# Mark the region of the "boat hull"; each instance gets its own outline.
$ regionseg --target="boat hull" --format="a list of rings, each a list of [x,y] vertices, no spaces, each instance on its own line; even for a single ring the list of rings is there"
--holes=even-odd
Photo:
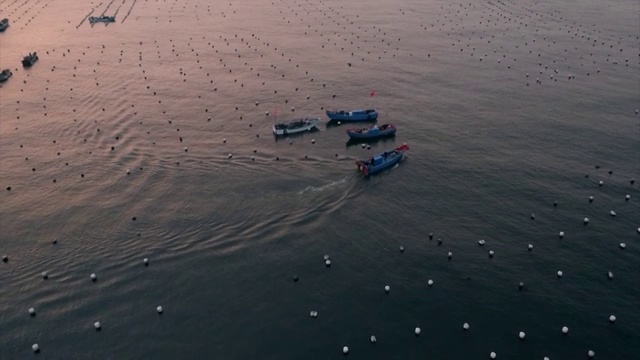
[[[333,111],[327,110],[326,113],[330,120],[334,121],[349,122],[357,122],[374,121],[378,119],[378,114],[376,110],[372,109],[367,110],[341,111]]]

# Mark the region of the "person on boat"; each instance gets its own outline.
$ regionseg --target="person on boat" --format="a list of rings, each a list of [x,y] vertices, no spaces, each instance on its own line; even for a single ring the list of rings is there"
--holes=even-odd
[[[378,128],[377,124],[376,126],[375,124],[372,128],[372,130],[377,130]]]

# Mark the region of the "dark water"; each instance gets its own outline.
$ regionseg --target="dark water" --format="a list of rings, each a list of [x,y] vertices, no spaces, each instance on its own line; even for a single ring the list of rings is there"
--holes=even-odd
[[[1,0],[0,14],[12,24],[0,37],[0,68],[11,68],[14,75],[0,88],[0,251],[9,261],[0,265],[0,359],[30,359],[34,342],[40,346],[38,357],[55,359],[196,358],[237,359],[321,359],[342,357],[342,346],[348,346],[350,359],[486,359],[493,350],[500,359],[583,359],[591,349],[599,359],[635,359],[640,355],[640,309],[640,204],[640,169],[640,6],[637,1],[399,1],[122,1],[77,3],[72,1]],[[366,147],[346,147],[345,126],[321,127],[317,132],[277,142],[269,132],[276,107],[282,118],[323,115],[326,108],[353,109],[371,106],[380,110],[379,124],[393,122],[399,129],[395,138]],[[353,161],[406,142],[412,148],[398,167],[367,180],[358,175]],[[22,55],[36,50],[41,59],[28,71],[19,66]],[[117,23],[90,25],[84,18],[116,14]],[[323,255],[330,254],[331,268],[324,265]]]

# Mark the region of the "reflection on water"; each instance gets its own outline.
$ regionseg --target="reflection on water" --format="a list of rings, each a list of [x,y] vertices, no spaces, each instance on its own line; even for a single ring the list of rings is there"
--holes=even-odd
[[[120,0],[86,3],[0,0],[0,12],[11,24],[0,36],[0,69],[11,69],[13,76],[0,85],[0,231],[0,282],[7,295],[0,300],[0,347],[7,358],[29,357],[36,342],[44,358],[163,357],[280,358],[339,357],[345,345],[356,358],[407,358],[428,356],[458,360],[495,353],[501,358],[573,358],[594,351],[599,358],[630,358],[640,350],[632,340],[640,321],[636,269],[639,207],[638,127],[638,4],[629,0],[596,4],[510,1],[452,2],[319,1],[231,2]],[[380,113],[377,124],[393,123],[399,129],[395,137],[348,141],[345,130],[374,124],[328,121],[325,110],[374,108]],[[405,143],[412,148],[401,165],[365,180],[353,162]],[[317,116],[323,120],[315,131],[275,138],[271,126],[277,120]],[[21,67],[21,57],[36,50],[40,59],[30,68]],[[115,22],[90,24],[90,16],[115,16]],[[324,266],[324,254],[331,255],[331,267]],[[566,337],[559,330],[565,325],[572,331]],[[526,342],[514,337],[526,331]]]

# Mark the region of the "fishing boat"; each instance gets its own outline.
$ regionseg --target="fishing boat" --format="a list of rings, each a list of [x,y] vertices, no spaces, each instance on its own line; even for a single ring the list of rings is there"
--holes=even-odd
[[[7,80],[12,76],[12,71],[11,73],[10,69],[5,69],[0,72],[0,82],[3,82]]]
[[[9,25],[9,20],[7,18],[3,18],[5,19],[0,20],[0,32],[4,32],[8,27]]]
[[[38,59],[37,53],[35,51],[34,53],[30,53],[22,59],[22,65],[25,67],[29,67],[33,65]]]
[[[392,124],[384,124],[379,127],[375,125],[369,128],[353,129],[349,129],[345,131],[351,139],[371,139],[388,136],[395,135],[396,131],[396,127]]]
[[[280,122],[274,124],[272,130],[275,135],[286,135],[299,133],[307,131],[310,131],[317,126],[320,121],[320,118],[301,118],[303,119],[298,119],[287,122]]]
[[[374,155],[374,156],[367,160],[357,160],[356,163],[359,171],[368,176],[378,173],[393,166],[398,163],[403,159],[405,152],[410,149],[405,143],[403,145],[392,150],[386,151],[383,153]]]
[[[371,121],[375,121],[379,115],[375,109],[367,109],[365,110],[354,110],[350,111],[340,110],[338,111],[326,110],[326,113],[330,120],[335,121],[348,122]]]
[[[89,22],[92,24],[100,22],[108,23],[115,22],[115,16],[109,16],[101,15],[103,16],[95,17],[89,17]]]

